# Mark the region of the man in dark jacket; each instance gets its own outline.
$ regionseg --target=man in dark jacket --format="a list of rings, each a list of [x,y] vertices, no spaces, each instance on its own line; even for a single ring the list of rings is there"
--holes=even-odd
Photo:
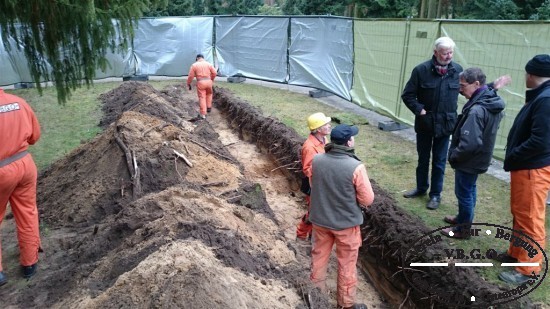
[[[458,202],[458,216],[445,216],[444,221],[451,224],[458,224],[459,226],[442,230],[442,234],[455,238],[468,238],[470,228],[469,224],[473,222],[476,199],[476,184],[478,175],[486,172],[490,164],[500,122],[503,117],[503,112],[505,105],[504,101],[497,95],[495,91],[486,85],[486,76],[480,68],[473,67],[460,73],[460,94],[469,99],[458,118],[458,123],[453,132],[448,157],[451,167],[455,169],[455,192]]]
[[[457,102],[459,91],[459,73],[462,72],[462,67],[452,61],[455,44],[453,40],[447,37],[441,37],[435,41],[432,59],[417,65],[413,70],[411,76],[404,89],[401,97],[404,103],[415,115],[415,127],[418,158],[418,164],[416,170],[416,188],[403,194],[406,199],[425,195],[429,187],[430,189],[429,195],[430,199],[427,205],[428,209],[437,209],[440,203],[446,162],[446,156],[449,144],[449,137],[452,132],[457,120]],[[428,178],[431,152],[433,153],[432,164],[431,186]]]
[[[546,236],[545,227],[546,197],[550,188],[550,55],[542,54],[536,56],[525,65],[526,77],[526,102],[517,115],[508,135],[504,166],[505,171],[510,171],[511,183],[511,212],[513,216],[513,230],[522,232],[531,238],[544,249]],[[500,279],[509,283],[520,284],[529,281],[531,275],[538,275],[542,268],[543,254],[530,240],[526,240],[532,250],[527,250],[522,246],[517,246],[518,241],[511,242],[507,253],[501,260],[506,259],[523,263],[533,263],[537,266],[516,266],[515,270],[503,272],[499,275]]]

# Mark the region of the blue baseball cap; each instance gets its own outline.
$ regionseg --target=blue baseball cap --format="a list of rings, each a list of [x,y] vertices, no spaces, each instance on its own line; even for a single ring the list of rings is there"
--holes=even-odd
[[[357,135],[359,131],[357,127],[344,124],[341,124],[332,129],[330,136],[331,136],[331,142],[342,145],[344,144],[352,138],[350,137]]]

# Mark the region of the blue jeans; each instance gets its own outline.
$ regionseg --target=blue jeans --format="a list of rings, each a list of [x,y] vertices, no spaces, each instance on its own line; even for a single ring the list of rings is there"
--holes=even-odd
[[[455,194],[458,200],[458,215],[456,219],[457,224],[472,223],[474,218],[474,213],[476,202],[477,191],[476,182],[479,174],[472,174],[464,172],[459,170],[455,170]],[[465,228],[470,229],[466,226],[462,228]]]
[[[449,136],[445,136],[436,138],[429,134],[421,134],[417,133],[416,137],[416,141],[418,157],[418,164],[416,170],[417,191],[426,192],[430,187],[429,198],[436,197],[440,198],[443,187],[444,176],[446,164],[446,160],[449,143]],[[428,179],[429,173],[430,155],[433,155],[432,162],[431,187]]]

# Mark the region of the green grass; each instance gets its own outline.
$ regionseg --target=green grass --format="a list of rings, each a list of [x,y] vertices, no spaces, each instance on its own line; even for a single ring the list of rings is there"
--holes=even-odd
[[[336,117],[344,123],[359,125],[360,132],[356,139],[356,153],[365,162],[370,178],[374,180],[397,201],[398,206],[410,213],[430,227],[437,228],[444,225],[442,219],[445,215],[456,214],[457,202],[453,192],[454,172],[449,166],[447,169],[442,204],[439,210],[431,211],[424,208],[428,198],[404,199],[401,193],[415,186],[416,150],[413,142],[406,141],[390,132],[380,130],[374,125],[368,125],[363,117],[336,109],[321,103],[309,96],[284,90],[254,85],[216,82],[216,86],[227,88],[252,105],[257,107],[267,116],[274,116],[306,138],[308,131],[306,124],[306,117],[315,112],[322,112],[331,117]],[[101,117],[101,108],[98,96],[120,85],[121,81],[110,83],[96,83],[93,88],[76,90],[70,100],[64,105],[58,105],[54,89],[49,88],[44,91],[44,96],[40,97],[34,89],[6,90],[24,98],[33,106],[41,124],[43,132],[42,139],[31,150],[40,169],[63,156],[80,144],[94,137],[100,130],[98,124]],[[509,201],[509,184],[488,175],[481,175],[478,181],[478,195],[475,221],[511,226],[511,219]],[[486,238],[474,238],[461,243],[461,247],[467,244],[470,248],[489,249],[505,249],[505,242],[491,242]],[[534,300],[550,306],[550,288],[547,280],[529,296]],[[497,282],[498,267],[484,268],[482,276],[491,281]],[[181,83],[181,81],[148,81],[157,89],[161,89],[170,84]],[[549,216],[545,225],[549,226]]]

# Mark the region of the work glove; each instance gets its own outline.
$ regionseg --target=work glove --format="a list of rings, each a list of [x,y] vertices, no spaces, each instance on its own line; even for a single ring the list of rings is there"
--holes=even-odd
[[[190,83],[188,86],[189,91],[190,90],[192,90],[192,87]]]

